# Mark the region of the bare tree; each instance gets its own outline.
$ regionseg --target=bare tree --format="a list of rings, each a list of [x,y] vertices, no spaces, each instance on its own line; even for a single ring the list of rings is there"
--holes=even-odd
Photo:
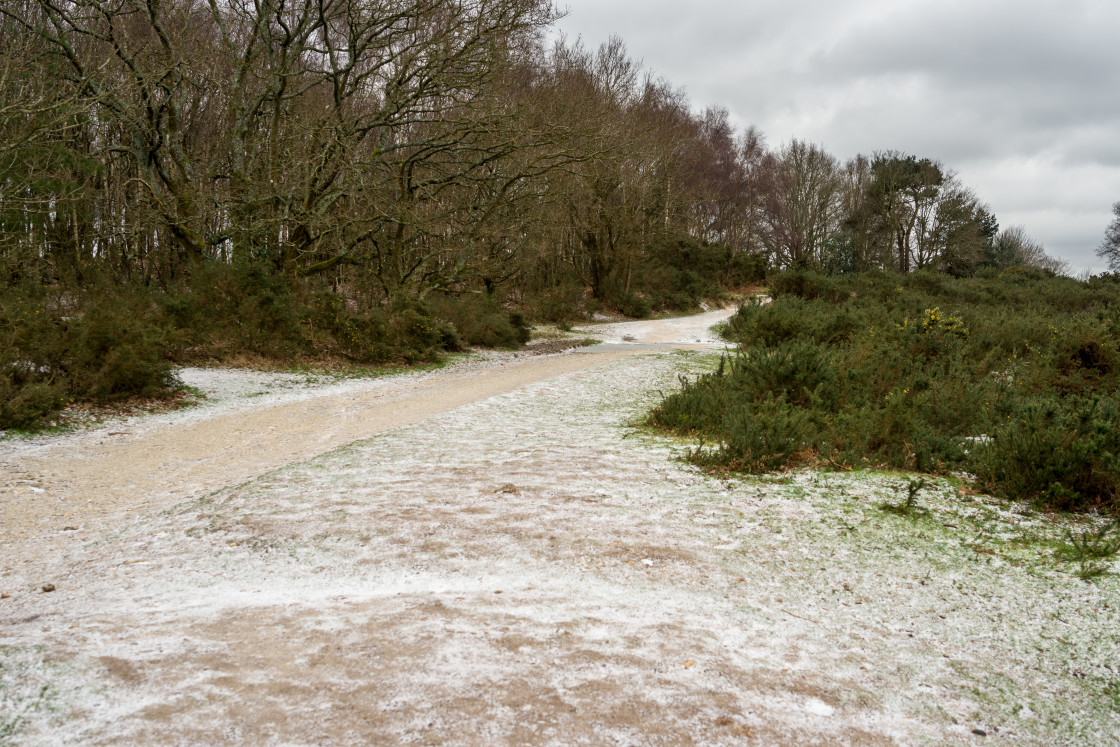
[[[551,177],[549,191],[558,209],[558,242],[580,281],[599,299],[627,295],[634,266],[659,233],[678,221],[677,203],[681,197],[681,186],[674,173],[681,156],[681,142],[690,120],[681,96],[660,82],[641,76],[640,66],[629,57],[620,39],[614,37],[592,54],[579,43],[557,45],[551,61],[561,82],[559,92],[565,111],[558,112],[576,134],[572,146],[575,152],[571,167]]]
[[[1022,225],[1014,225],[1000,231],[994,241],[994,252],[997,265],[1028,268],[1043,270],[1055,274],[1067,274],[1069,269],[1068,262],[1053,257],[1047,254],[1042,244],[1028,234]]]
[[[769,179],[766,192],[765,237],[767,248],[777,263],[789,267],[797,267],[819,264],[825,242],[838,228],[840,216],[838,199],[840,194],[839,165],[834,157],[817,145],[794,140],[767,159],[767,172]]]
[[[1097,256],[1106,262],[1110,270],[1114,272],[1120,272],[1120,202],[1115,202],[1112,207],[1114,218],[1105,231],[1105,236],[1097,250]]]
[[[88,221],[90,202],[97,178],[96,162],[88,156],[81,119],[82,109],[72,90],[56,83],[47,72],[52,64],[51,49],[36,37],[19,33],[19,26],[6,16],[0,14],[0,35],[6,40],[0,53],[0,257],[7,271],[16,275],[43,270],[46,261],[73,271],[88,254],[82,225]],[[13,2],[11,8],[29,9]]]
[[[143,214],[151,226],[149,242],[168,249],[171,266],[212,256],[257,258],[290,275],[324,272],[343,265],[372,266],[385,286],[417,285],[439,255],[442,236],[429,228],[447,203],[446,191],[517,149],[521,142],[500,136],[512,113],[495,100],[493,83],[556,15],[547,0],[296,0],[169,1],[35,0],[1,10],[8,21],[55,50],[65,81],[85,99],[100,159],[112,173],[118,213]],[[128,224],[114,216],[104,224]]]

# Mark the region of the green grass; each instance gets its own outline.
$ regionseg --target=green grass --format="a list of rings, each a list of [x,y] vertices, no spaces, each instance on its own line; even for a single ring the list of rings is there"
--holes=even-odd
[[[22,732],[28,719],[36,712],[52,709],[56,695],[54,687],[45,681],[41,670],[41,651],[38,647],[27,649],[5,646],[0,646],[0,744],[14,743],[14,739]]]

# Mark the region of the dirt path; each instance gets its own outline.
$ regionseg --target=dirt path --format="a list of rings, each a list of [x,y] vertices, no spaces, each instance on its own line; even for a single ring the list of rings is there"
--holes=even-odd
[[[107,434],[18,447],[2,455],[45,492],[7,493],[4,512],[42,495],[84,496],[103,518],[68,532],[48,510],[9,536],[0,573],[0,736],[25,744],[852,744],[973,742],[1110,744],[1120,735],[1120,712],[1111,699],[1120,595],[1114,577],[1089,585],[1053,568],[1026,539],[1053,530],[1045,520],[978,499],[965,501],[943,484],[922,497],[928,511],[920,523],[885,513],[878,506],[896,495],[896,477],[802,474],[767,480],[729,481],[707,476],[673,459],[680,446],[627,427],[682,373],[707,369],[713,358],[649,341],[668,324],[651,328],[598,326],[609,352],[495,362],[485,367],[377,382],[264,406],[221,406],[183,421],[130,425],[130,441],[106,444]],[[695,347],[711,318],[697,317],[671,337]]]
[[[50,538],[72,526],[84,531],[113,521],[123,513],[155,508],[247,480],[284,465],[493,396],[567,373],[599,366],[624,355],[650,350],[649,344],[634,344],[560,355],[522,358],[501,357],[493,364],[428,376],[373,380],[340,393],[309,397],[299,401],[220,414],[186,424],[173,420],[161,429],[117,425],[18,450],[0,445],[0,549],[19,554],[55,549]],[[631,342],[703,347],[717,343],[707,328],[731,314],[722,310],[680,319],[632,323]],[[589,328],[584,333],[610,341],[625,324]]]
[[[624,354],[610,353],[604,356],[572,355],[524,359],[467,373],[440,375],[401,384],[217,416],[185,425],[175,425],[139,435],[119,430],[94,439],[77,438],[63,448],[42,449],[44,453],[18,460],[8,473],[17,480],[6,486],[9,497],[0,508],[3,544],[16,543],[73,525],[85,529],[126,512],[150,509],[248,480],[268,471],[398,427],[542,380],[605,363]]]

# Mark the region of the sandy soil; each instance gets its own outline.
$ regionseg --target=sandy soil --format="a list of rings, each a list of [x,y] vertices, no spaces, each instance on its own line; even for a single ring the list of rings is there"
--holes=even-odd
[[[713,345],[702,316],[640,326],[596,325],[609,351],[516,359],[498,356],[454,370],[366,382],[304,383],[243,373],[187,373],[214,393],[206,407],[117,426],[45,442],[0,445],[5,478],[0,613],[0,738],[28,744],[868,744],[970,742],[1115,744],[1120,737],[1120,648],[1116,640],[1120,591],[1114,575],[1086,584],[1054,564],[1046,549],[1064,525],[939,485],[922,496],[927,512],[910,519],[883,512],[879,505],[898,498],[899,476],[799,474],[764,480],[718,480],[673,459],[685,447],[629,426],[682,374],[707,369],[715,355],[672,347]]]

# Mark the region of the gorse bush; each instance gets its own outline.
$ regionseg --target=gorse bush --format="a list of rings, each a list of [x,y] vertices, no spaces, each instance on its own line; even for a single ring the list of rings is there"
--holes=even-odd
[[[168,354],[170,343],[168,331],[150,295],[138,289],[110,289],[91,285],[83,293],[62,297],[37,281],[26,279],[0,292],[0,427],[33,427],[75,400],[105,403],[136,396],[152,397],[167,394],[174,384]]]
[[[976,449],[968,465],[985,488],[1011,495],[1033,496],[1049,507],[1057,509],[1077,509],[1100,502],[1120,509],[1120,406],[1120,398],[1112,397],[1046,396],[1036,401],[1022,400],[1013,403],[1015,409],[993,428],[990,439]]]
[[[836,278],[797,271],[776,276],[771,283],[773,302],[744,305],[728,324],[726,335],[741,345],[714,373],[684,382],[681,391],[665,398],[651,416],[651,422],[680,434],[699,435],[716,446],[695,451],[693,459],[708,466],[756,472],[815,463],[845,468],[875,466],[945,474],[962,470],[974,474],[981,488],[1006,497],[1027,498],[1054,509],[1120,508],[1120,339],[1115,318],[1120,310],[1120,285],[1017,272],[962,279],[918,273],[904,277],[879,272]]]
[[[163,308],[168,326],[175,331],[176,354],[182,359],[210,358],[219,359],[246,354],[268,357],[289,357],[306,351],[307,335],[305,323],[316,307],[314,290],[307,299],[294,294],[283,277],[269,273],[257,263],[246,261],[232,263],[210,262],[196,266],[189,277],[185,277],[162,292],[153,292],[154,299]]]
[[[143,292],[99,293],[97,298],[87,303],[81,313],[68,318],[63,326],[60,344],[50,365],[64,374],[71,396],[96,402],[106,402],[134,396],[150,397],[160,395],[175,383],[171,374],[171,365],[167,358],[169,335],[149,297]]]
[[[437,317],[454,329],[456,334],[467,344],[496,348],[516,348],[529,341],[530,326],[524,314],[516,311],[510,312],[502,309],[496,298],[489,294],[473,294],[432,296],[427,301],[427,305]]]
[[[289,284],[281,277],[247,263],[201,263],[182,282],[163,287],[113,282],[99,276],[97,266],[86,267],[87,280],[81,288],[49,278],[21,277],[0,288],[0,428],[37,428],[73,402],[106,403],[137,397],[154,398],[172,396],[178,387],[171,370],[176,363],[240,360],[247,354],[270,360],[340,360],[361,364],[425,363],[470,344],[497,347],[517,347],[528,340],[530,327],[523,313],[506,311],[491,297],[472,295],[467,300],[439,299],[426,303],[407,293],[386,304],[363,301],[361,292]]]

